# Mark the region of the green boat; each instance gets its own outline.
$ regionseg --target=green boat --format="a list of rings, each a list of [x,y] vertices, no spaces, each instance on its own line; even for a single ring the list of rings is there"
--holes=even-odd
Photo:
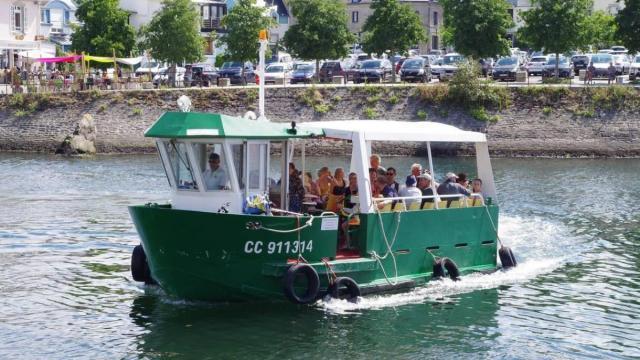
[[[496,199],[492,169],[485,135],[434,122],[409,122],[368,120],[277,123],[264,120],[194,112],[166,112],[146,131],[145,136],[155,139],[171,192],[170,203],[130,206],[129,211],[141,239],[141,244],[133,249],[132,272],[134,280],[158,285],[168,294],[185,299],[214,301],[287,300],[302,304],[312,303],[327,296],[354,301],[367,294],[407,289],[446,277],[456,280],[469,273],[494,271],[500,267],[507,268],[517,265],[510,248],[501,246],[497,233],[499,209]],[[483,181],[483,199],[475,201],[482,194],[420,197],[430,202],[416,201],[417,197],[374,198],[370,190],[369,162],[372,142],[420,142],[426,146],[430,173],[436,176],[438,169],[433,168],[431,149],[433,142],[474,144],[478,175]],[[310,209],[291,211],[290,205],[288,165],[297,153],[304,170],[305,143],[319,140],[349,142],[352,149],[350,170],[356,173],[359,194],[350,200],[357,205],[339,214]]]

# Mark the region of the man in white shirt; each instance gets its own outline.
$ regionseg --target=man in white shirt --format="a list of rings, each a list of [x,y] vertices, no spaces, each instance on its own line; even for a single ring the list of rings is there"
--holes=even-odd
[[[220,156],[216,153],[211,153],[209,157],[209,169],[204,171],[203,176],[206,186],[207,190],[223,190],[228,188],[228,178],[225,170],[220,167]]]

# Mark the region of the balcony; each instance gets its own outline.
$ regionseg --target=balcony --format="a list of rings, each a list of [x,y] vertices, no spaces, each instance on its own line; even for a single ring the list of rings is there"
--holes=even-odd
[[[220,26],[221,18],[217,18],[205,19],[203,18],[201,22],[201,31],[206,32],[207,32],[220,29]]]

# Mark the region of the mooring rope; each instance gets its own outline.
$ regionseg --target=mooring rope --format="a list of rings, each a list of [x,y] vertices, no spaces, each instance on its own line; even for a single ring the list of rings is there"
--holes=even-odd
[[[374,250],[370,253],[379,264],[383,272],[385,279],[389,284],[395,286],[399,282],[397,281],[398,273],[396,258],[392,250],[392,246],[396,242],[401,220],[401,212],[395,212],[397,220],[397,224],[393,238],[391,243],[389,243],[384,226],[382,222],[382,217],[379,209],[376,205],[376,210],[378,217],[379,223],[384,240],[387,248],[387,253],[383,256],[379,256]],[[394,281],[389,280],[389,278],[383,265],[381,260],[386,259],[390,254],[393,262],[395,276],[394,277]]]
[[[503,244],[499,236],[497,228],[488,209],[488,205],[485,204],[484,207],[487,214],[490,220],[490,222],[493,228],[496,235],[497,240],[501,248],[503,247]]]

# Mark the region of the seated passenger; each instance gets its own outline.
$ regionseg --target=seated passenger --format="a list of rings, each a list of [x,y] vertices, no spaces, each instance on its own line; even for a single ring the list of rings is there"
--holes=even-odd
[[[405,184],[407,186],[401,190],[400,195],[402,197],[411,197],[416,199],[405,199],[404,201],[408,210],[413,203],[419,202],[422,195],[421,190],[416,187],[417,183],[416,177],[412,175],[407,177]]]
[[[316,182],[314,182],[312,176],[311,172],[305,172],[304,177],[304,183],[303,183],[305,190],[306,194],[318,196],[320,196],[320,192]]]
[[[326,210],[336,212],[340,210],[344,197],[345,191],[347,184],[344,178],[344,170],[339,167],[335,170],[334,177],[329,178],[331,182],[331,187],[330,191],[328,195],[328,199],[327,203]]]
[[[450,172],[446,174],[446,179],[443,183],[438,186],[437,191],[439,195],[460,195],[460,197],[465,196],[469,196],[470,192],[464,187],[458,183],[456,181],[458,177],[455,173]],[[458,199],[455,197],[448,197],[444,199],[446,199],[447,203],[447,207],[449,207],[452,201]]]
[[[352,196],[357,196],[358,194],[357,177],[356,173],[351,172],[349,175],[348,181],[349,183],[345,191],[344,204],[344,208],[349,209],[353,209],[356,205],[355,203],[351,202]]]
[[[393,187],[389,185],[387,179],[381,176],[377,178],[375,186],[380,196],[377,197],[391,198],[399,196]],[[378,204],[378,208],[380,209],[384,208],[385,202],[381,200]],[[392,208],[394,208],[397,200],[392,200]]]
[[[466,173],[465,173],[462,172],[457,174],[457,178],[456,182],[462,186],[466,189],[468,187],[469,183]]]
[[[483,205],[484,205],[484,194],[482,191],[482,180],[478,178],[477,178],[472,181],[472,205],[470,206]]]
[[[432,178],[430,174],[426,171],[416,179],[418,182],[417,187],[421,192],[422,196],[433,196],[434,194],[431,185]],[[421,209],[425,203],[433,203],[435,198],[423,198],[421,204]]]
[[[322,167],[317,174],[318,176],[317,185],[320,192],[320,196],[323,202],[326,202],[329,193],[331,188],[331,174],[328,167]]]
[[[209,168],[203,172],[203,178],[205,183],[208,190],[221,190],[228,189],[228,178],[226,172],[220,165],[220,158],[219,154],[215,153],[211,153],[209,157]]]
[[[294,163],[290,162],[289,165],[289,211],[293,212],[300,213],[302,209],[302,203],[305,193],[301,178],[300,177],[301,173],[296,168]]]
[[[380,196],[380,192],[379,192],[377,187],[376,184],[378,178],[378,174],[375,168],[369,168],[369,176],[371,187],[371,192],[373,197],[378,197]]]
[[[420,164],[416,163],[414,163],[411,167],[411,172],[410,176],[414,176],[416,179],[421,175],[422,171],[422,167]]]
[[[388,169],[387,167],[386,175],[388,183],[391,186],[395,189],[396,193],[400,193],[400,185],[396,180],[396,172],[395,168],[391,167],[389,167]]]

